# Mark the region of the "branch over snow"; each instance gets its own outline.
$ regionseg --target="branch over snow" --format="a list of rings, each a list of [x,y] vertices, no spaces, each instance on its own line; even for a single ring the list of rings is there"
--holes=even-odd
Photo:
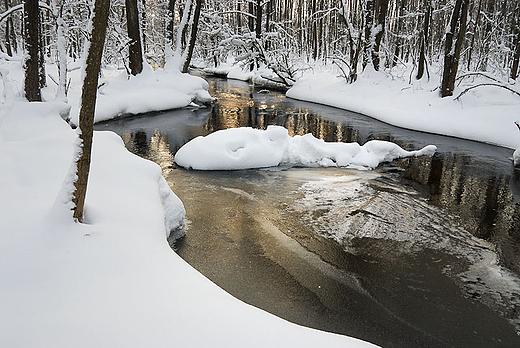
[[[505,85],[500,84],[496,83],[482,83],[480,84],[479,84],[472,86],[469,87],[460,93],[454,100],[458,100],[465,94],[471,90],[476,88],[486,86],[490,86],[499,87],[507,90],[519,96],[520,96],[520,92],[517,91]]]

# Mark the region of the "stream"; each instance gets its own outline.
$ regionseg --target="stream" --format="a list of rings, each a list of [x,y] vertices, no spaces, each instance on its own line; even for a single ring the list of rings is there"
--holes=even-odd
[[[512,150],[464,140],[400,129],[359,114],[320,105],[288,99],[282,93],[260,89],[240,81],[208,78],[211,95],[219,100],[212,108],[196,108],[128,117],[97,124],[95,130],[110,130],[119,134],[130,151],[158,163],[172,189],[184,203],[187,213],[187,235],[171,246],[181,257],[219,286],[241,300],[298,324],[355,337],[386,347],[520,347],[520,173],[512,168]],[[264,129],[271,124],[285,126],[291,135],[309,133],[326,141],[360,142],[376,139],[391,141],[408,150],[415,150],[432,143],[439,149],[433,157],[410,158],[387,163],[372,171],[334,168],[308,168],[288,167],[233,171],[190,171],[177,167],[173,161],[176,151],[190,139],[222,129],[247,126]]]

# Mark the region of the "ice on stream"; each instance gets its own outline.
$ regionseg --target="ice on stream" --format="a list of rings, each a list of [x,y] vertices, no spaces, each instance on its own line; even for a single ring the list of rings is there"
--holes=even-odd
[[[393,241],[392,248],[398,243],[400,252],[412,254],[428,249],[448,254],[457,258],[466,265],[464,270],[458,271],[455,275],[461,282],[467,297],[478,297],[480,301],[499,312],[512,323],[520,335],[520,278],[498,264],[498,257],[493,245],[472,235],[442,210],[431,205],[414,190],[395,184],[380,174],[372,173],[361,175],[350,174],[311,180],[300,186],[296,193],[300,195],[292,209],[303,216],[304,221],[314,229],[317,234],[336,241],[352,254],[358,253],[355,242],[364,239]],[[448,265],[444,271],[452,273]]]

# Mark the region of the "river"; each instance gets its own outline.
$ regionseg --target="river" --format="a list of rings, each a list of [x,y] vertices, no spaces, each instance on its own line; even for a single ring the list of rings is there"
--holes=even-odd
[[[160,165],[171,188],[182,199],[187,211],[187,235],[172,246],[181,257],[222,288],[244,301],[299,324],[356,337],[387,347],[520,347],[520,178],[511,165],[511,150],[474,142],[400,129],[359,114],[286,98],[282,93],[255,88],[246,82],[209,78],[210,93],[219,100],[213,108],[189,109],[129,117],[95,125],[97,130],[111,130],[120,134],[129,150]],[[245,126],[264,128],[272,123],[286,127],[291,135],[310,133],[327,141],[360,142],[376,139],[392,141],[409,150],[432,144],[439,146],[435,156],[394,161],[371,171],[330,168],[275,168],[256,170],[201,172],[178,168],[173,161],[175,152],[190,139],[222,129]]]

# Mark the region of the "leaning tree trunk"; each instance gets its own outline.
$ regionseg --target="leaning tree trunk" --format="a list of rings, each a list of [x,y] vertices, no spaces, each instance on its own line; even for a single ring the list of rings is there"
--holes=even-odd
[[[132,75],[136,75],[142,72],[143,68],[143,62],[141,40],[139,22],[139,17],[137,0],[125,0],[126,11],[127,21],[127,29],[128,35],[131,41],[129,47],[129,65],[130,71]]]
[[[72,216],[80,222],[82,222],[90,166],[93,132],[94,116],[98,79],[106,33],[106,29],[110,5],[110,0],[95,0],[94,15],[92,23],[92,37],[86,61],[85,76],[82,89],[81,106],[79,117],[80,139],[82,143],[81,154],[76,163],[77,169],[77,178],[74,183],[75,189],[73,195],[74,211]]]
[[[196,41],[197,34],[198,28],[198,24],[203,0],[195,0],[195,6],[194,15],[192,24],[190,40],[187,49],[187,53],[182,69],[182,73],[187,73],[189,68],[193,53]]]
[[[445,52],[444,67],[441,88],[441,97],[452,96],[455,84],[456,75],[458,70],[459,60],[463,42],[465,37],[469,0],[457,0],[453,12],[450,22],[450,27],[445,36]],[[458,27],[458,34],[456,32]]]
[[[430,28],[430,21],[432,9],[432,0],[425,0],[425,13],[423,29],[422,34],[420,40],[420,50],[418,66],[418,71],[416,77],[417,81],[423,77],[426,64],[426,48],[428,44],[428,36]]]
[[[39,69],[39,9],[38,0],[26,0],[24,7],[24,14],[25,44],[27,55],[27,57],[24,63],[25,77],[25,85],[24,83],[25,96],[28,101],[41,101],[41,97]]]

